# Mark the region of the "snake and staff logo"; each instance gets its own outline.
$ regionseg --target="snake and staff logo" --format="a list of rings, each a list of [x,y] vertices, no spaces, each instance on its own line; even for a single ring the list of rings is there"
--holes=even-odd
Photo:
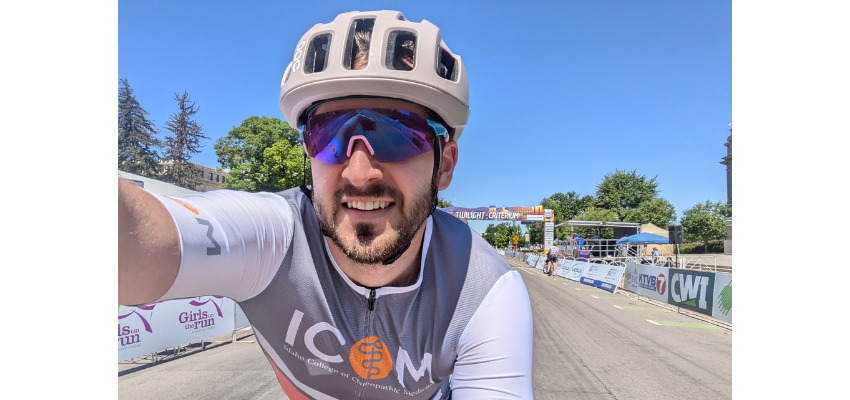
[[[389,374],[392,369],[393,362],[388,347],[376,336],[369,336],[357,342],[351,347],[349,359],[350,363],[354,370],[361,378],[373,380],[385,378]]]
[[[212,296],[205,301],[200,301],[200,296],[197,300],[193,300],[188,303],[191,305],[197,307],[197,309],[192,311],[185,311],[180,313],[178,317],[179,322],[184,324],[184,328],[187,330],[199,330],[207,328],[214,328],[215,324],[215,315],[217,314],[219,318],[223,318],[223,314],[219,304],[215,303],[215,299],[223,299],[223,296]],[[200,308],[209,303],[211,303],[215,307],[216,313],[214,314]]]
[[[156,304],[151,304],[137,307],[130,307],[131,311],[123,315],[120,315],[121,306],[119,304],[118,327],[118,343],[121,348],[119,351],[127,348],[134,348],[140,346],[141,338],[139,329],[132,326],[133,319],[124,321],[122,326],[122,321],[134,315],[140,320],[145,331],[149,333],[153,333],[152,327],[148,321],[138,310],[151,311],[149,317],[152,317],[152,312]]]
[[[724,315],[728,315],[732,308],[732,281],[730,281],[722,290],[718,296],[719,304],[719,309]]]

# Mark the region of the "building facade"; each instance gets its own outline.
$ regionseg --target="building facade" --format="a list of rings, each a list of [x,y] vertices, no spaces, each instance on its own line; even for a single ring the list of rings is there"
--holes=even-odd
[[[187,189],[202,192],[217,189],[224,183],[226,178],[229,176],[229,172],[219,172],[214,168],[208,167],[190,162],[190,164],[196,172],[196,175],[192,182],[192,187],[187,187]],[[169,161],[166,161],[162,163],[166,171],[170,168],[173,162]]]

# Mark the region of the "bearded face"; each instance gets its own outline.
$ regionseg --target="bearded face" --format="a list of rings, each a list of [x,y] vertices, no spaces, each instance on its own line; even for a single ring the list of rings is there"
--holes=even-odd
[[[410,243],[429,214],[431,206],[430,188],[427,184],[419,188],[407,200],[398,189],[381,182],[377,182],[368,186],[360,188],[350,184],[345,184],[334,191],[329,200],[319,192],[314,192],[313,203],[323,231],[348,258],[355,262],[363,264],[378,264],[406,247]],[[361,205],[361,201],[351,199],[387,199],[378,201],[372,201],[372,205]],[[373,206],[374,210],[364,210]]]

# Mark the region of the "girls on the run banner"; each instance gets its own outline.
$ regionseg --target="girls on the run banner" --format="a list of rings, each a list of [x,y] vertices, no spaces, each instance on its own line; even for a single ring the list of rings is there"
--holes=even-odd
[[[241,310],[233,300],[218,296],[204,296],[196,298],[171,300],[140,306],[118,306],[118,361],[125,360],[165,350],[166,348],[180,346],[209,339],[233,332],[234,330],[250,326]]]

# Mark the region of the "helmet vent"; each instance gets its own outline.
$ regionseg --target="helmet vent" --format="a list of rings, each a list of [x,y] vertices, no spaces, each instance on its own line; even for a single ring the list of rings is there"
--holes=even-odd
[[[438,51],[438,60],[436,68],[437,74],[442,78],[453,81],[457,81],[458,77],[455,58],[451,54],[450,52],[439,46]]]
[[[364,69],[368,64],[371,36],[375,20],[373,17],[368,19],[357,19],[353,21],[349,30],[345,50],[344,68],[351,70],[355,70]]]
[[[389,34],[387,45],[387,50],[385,63],[387,68],[393,70],[400,70],[409,71],[415,68],[416,38],[416,34],[405,31],[394,31]]]
[[[328,60],[328,54],[331,38],[331,34],[324,34],[313,38],[307,52],[304,65],[304,73],[307,74],[324,71],[326,69]]]

